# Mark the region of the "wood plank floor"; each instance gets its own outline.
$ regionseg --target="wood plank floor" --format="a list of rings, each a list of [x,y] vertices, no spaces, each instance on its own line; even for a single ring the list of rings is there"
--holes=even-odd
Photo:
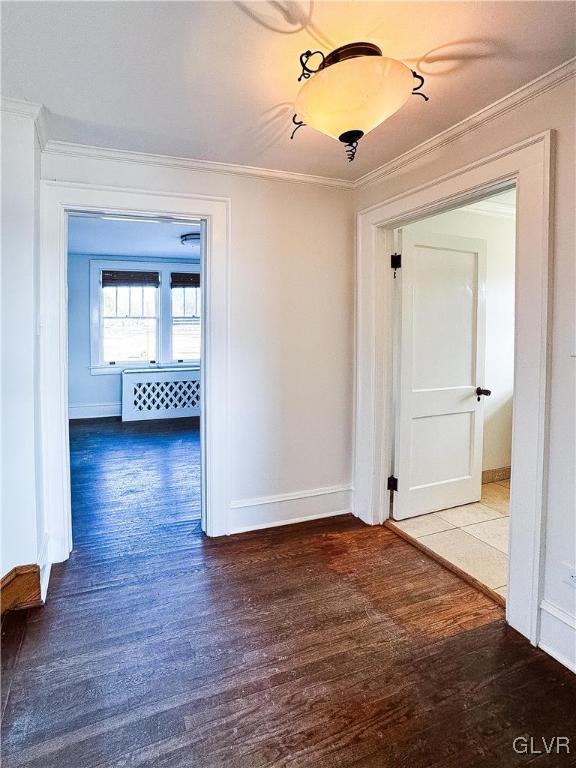
[[[182,423],[133,426],[125,432],[109,424],[76,426],[72,436],[75,550],[69,561],[54,568],[46,607],[13,614],[4,623],[3,768],[258,768],[263,766],[389,768],[496,768],[575,765],[575,677],[505,626],[499,607],[386,528],[370,528],[347,516],[213,540],[201,536],[190,495],[181,488],[188,474],[194,483],[197,470],[191,457],[198,434]],[[573,755],[518,755],[512,749],[514,737],[571,736]],[[179,461],[188,452],[188,464]]]

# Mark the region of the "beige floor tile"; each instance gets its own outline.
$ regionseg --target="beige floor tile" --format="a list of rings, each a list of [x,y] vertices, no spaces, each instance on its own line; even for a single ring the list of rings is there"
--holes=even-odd
[[[494,589],[494,591],[505,598],[507,598],[507,585],[504,585],[504,586]]]
[[[441,518],[451,523],[456,527],[462,527],[476,523],[480,523],[497,518],[502,518],[501,513],[496,510],[486,506],[481,503],[472,503],[463,506],[442,510],[437,513]]]
[[[496,481],[497,486],[498,485],[500,485],[505,488],[510,489],[510,479],[504,479],[506,480]]]
[[[482,492],[481,503],[484,505],[496,510],[503,515],[509,515],[509,490],[506,488],[496,483],[482,485]]]
[[[460,529],[453,529],[421,537],[421,542],[438,554],[487,586],[493,588],[501,586],[507,582],[507,557],[500,551]]]
[[[509,531],[509,517],[502,517],[467,526],[463,530],[481,540],[494,547],[503,553],[508,554]]]
[[[426,535],[450,529],[454,527],[451,523],[438,515],[438,513],[432,513],[400,521],[391,521],[399,528],[410,535],[416,538]]]

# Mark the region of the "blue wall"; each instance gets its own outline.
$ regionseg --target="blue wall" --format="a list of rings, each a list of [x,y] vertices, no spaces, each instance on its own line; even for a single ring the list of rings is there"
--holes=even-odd
[[[69,414],[70,418],[83,418],[120,415],[121,407],[121,373],[107,373],[103,375],[92,375],[90,368],[90,262],[108,259],[115,262],[122,261],[128,264],[141,262],[178,263],[191,264],[189,259],[136,258],[138,257],[79,255],[73,254],[68,257],[68,316]]]

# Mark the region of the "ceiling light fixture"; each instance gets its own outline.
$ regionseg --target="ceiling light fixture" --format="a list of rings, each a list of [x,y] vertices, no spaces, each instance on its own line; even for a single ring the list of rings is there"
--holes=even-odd
[[[427,102],[429,98],[420,91],[424,83],[424,78],[402,62],[383,56],[380,48],[373,43],[358,42],[341,46],[325,56],[321,51],[306,51],[300,57],[302,72],[298,80],[306,81],[300,90],[295,103],[296,113],[291,120],[295,127],[290,138],[293,138],[298,129],[307,125],[344,143],[349,162],[354,159],[359,140],[401,108],[411,95],[419,95]]]

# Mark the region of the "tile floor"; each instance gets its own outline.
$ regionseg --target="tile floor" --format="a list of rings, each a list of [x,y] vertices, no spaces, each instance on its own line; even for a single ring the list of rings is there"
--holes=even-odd
[[[505,598],[507,581],[509,525],[509,479],[483,485],[481,501],[401,521],[393,521],[394,525],[410,536],[417,539],[428,548],[453,564]]]

